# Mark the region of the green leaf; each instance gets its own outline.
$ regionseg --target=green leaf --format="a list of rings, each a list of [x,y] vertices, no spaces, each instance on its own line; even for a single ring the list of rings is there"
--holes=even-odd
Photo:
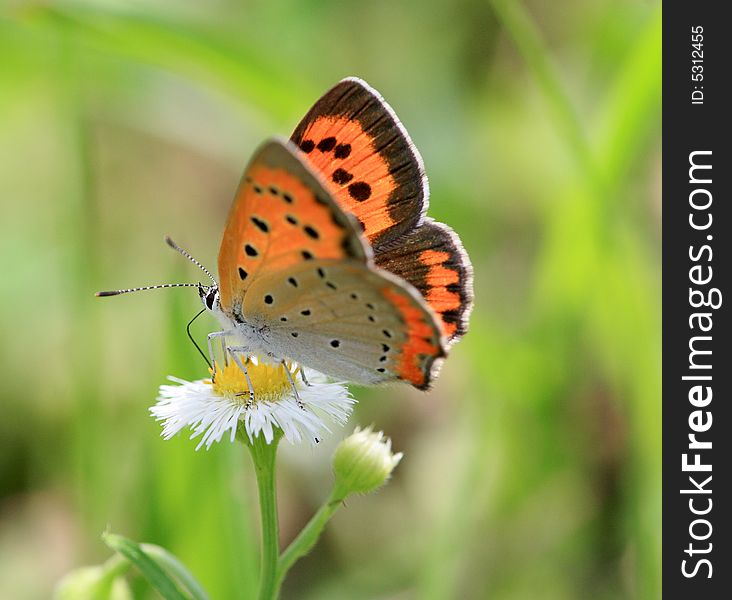
[[[153,544],[142,544],[141,547],[146,554],[160,564],[166,571],[174,576],[186,589],[191,595],[194,600],[210,600],[202,586],[177,557],[164,548]]]
[[[184,595],[170,576],[135,542],[120,535],[109,533],[103,533],[102,539],[106,545],[123,556],[138,568],[152,586],[156,590],[167,600],[190,600],[189,596]]]

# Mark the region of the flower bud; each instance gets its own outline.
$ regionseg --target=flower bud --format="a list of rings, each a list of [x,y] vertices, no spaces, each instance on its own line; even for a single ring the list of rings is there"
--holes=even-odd
[[[126,580],[122,578],[111,577],[109,571],[103,566],[91,566],[76,569],[66,574],[57,584],[53,596],[53,600],[134,600]]]
[[[336,449],[333,464],[336,480],[336,484],[343,492],[344,496],[351,493],[367,493],[375,490],[388,480],[393,470],[403,457],[402,453],[393,454],[391,450],[391,440],[385,437],[382,431],[373,432],[371,427],[361,429],[357,427],[352,435],[343,440]]]

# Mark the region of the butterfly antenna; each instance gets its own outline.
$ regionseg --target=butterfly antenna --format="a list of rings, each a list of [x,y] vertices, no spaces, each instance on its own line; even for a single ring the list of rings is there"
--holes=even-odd
[[[167,284],[163,284],[148,286],[117,290],[96,292],[94,296],[101,297],[114,296],[134,292],[165,288],[182,287],[199,287],[199,284],[195,283],[171,283]]]
[[[216,280],[207,268],[205,267],[196,259],[189,253],[185,250],[176,244],[169,236],[165,236],[165,242],[172,248],[188,259],[206,273],[215,285],[218,285]]]

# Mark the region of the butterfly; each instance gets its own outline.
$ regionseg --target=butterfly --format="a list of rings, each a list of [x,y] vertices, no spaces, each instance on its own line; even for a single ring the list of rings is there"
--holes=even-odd
[[[402,124],[382,96],[361,79],[351,77],[341,81],[317,101],[296,128],[290,139],[271,138],[257,149],[246,168],[227,219],[218,257],[219,281],[210,286],[198,285],[203,306],[217,318],[223,330],[209,335],[209,352],[213,336],[236,339],[235,351],[295,362],[341,380],[370,385],[402,380],[420,389],[428,389],[450,347],[466,333],[473,300],[472,266],[459,238],[448,226],[426,217],[429,191],[422,159]]]

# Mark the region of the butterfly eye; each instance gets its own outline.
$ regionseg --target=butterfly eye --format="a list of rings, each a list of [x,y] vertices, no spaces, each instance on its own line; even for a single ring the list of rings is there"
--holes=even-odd
[[[212,311],[215,301],[216,301],[216,291],[214,290],[207,295],[205,300],[207,308]]]

